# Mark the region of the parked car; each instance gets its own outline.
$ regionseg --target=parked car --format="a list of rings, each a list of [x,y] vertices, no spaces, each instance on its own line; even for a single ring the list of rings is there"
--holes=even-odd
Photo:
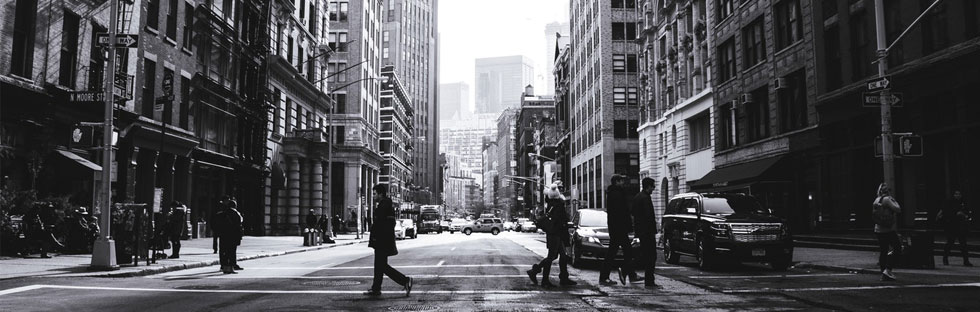
[[[397,219],[395,227],[395,235],[396,239],[417,238],[417,229],[412,219]]]
[[[680,255],[694,256],[698,261],[698,266],[703,269],[709,268],[723,261],[768,262],[775,270],[786,270],[792,261],[793,251],[792,237],[785,220],[773,215],[770,210],[764,208],[755,197],[743,194],[687,193],[674,196],[669,202],[662,219],[663,227],[663,249],[665,261],[672,264],[677,263]]]
[[[525,223],[530,222],[532,222],[527,218],[517,218],[515,222],[515,226],[514,227],[515,231],[521,232],[525,232],[523,228]]]
[[[606,254],[610,240],[609,235],[607,221],[607,214],[604,210],[590,209],[579,209],[575,218],[573,218],[574,231],[572,235],[570,256],[571,254],[570,264],[577,267],[581,265],[584,260],[595,261],[601,261],[605,259]],[[634,253],[639,251],[639,240],[634,237],[633,233],[629,233]],[[623,252],[621,248],[617,254],[618,259],[623,259]]]
[[[497,218],[482,218],[470,223],[466,224],[461,227],[461,230],[464,234],[469,235],[474,232],[488,232],[494,235],[498,234],[502,231],[503,227],[503,223],[501,219]]]
[[[519,232],[526,232],[533,233],[537,231],[538,229],[533,221],[525,221],[521,227]]]
[[[450,221],[449,230],[450,234],[454,234],[455,232],[459,232],[465,224],[467,224],[471,222],[461,218],[455,218]]]
[[[440,223],[440,231],[438,232],[442,233],[444,231],[450,231],[451,224],[450,220],[442,220]]]
[[[513,222],[508,221],[503,223],[503,229],[506,231],[514,231],[515,227],[515,223]]]

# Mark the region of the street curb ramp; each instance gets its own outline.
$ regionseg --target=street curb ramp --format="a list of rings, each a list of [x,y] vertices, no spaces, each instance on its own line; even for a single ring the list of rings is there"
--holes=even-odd
[[[131,272],[108,273],[97,276],[99,277],[131,277],[144,276],[182,270],[196,268],[205,267],[219,264],[219,259],[189,263],[170,265],[154,268],[148,268]],[[264,258],[279,256],[290,254],[314,251],[358,244],[367,242],[367,240],[356,241],[332,244],[291,250],[238,257],[237,260],[241,261]]]

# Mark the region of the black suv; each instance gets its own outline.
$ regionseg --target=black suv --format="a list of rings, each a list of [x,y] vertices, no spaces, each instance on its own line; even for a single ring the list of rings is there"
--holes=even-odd
[[[676,264],[681,254],[697,257],[699,268],[709,268],[724,259],[728,261],[769,262],[775,270],[784,270],[791,264],[793,251],[792,239],[785,221],[771,214],[769,210],[762,207],[756,198],[746,194],[687,193],[675,196],[670,200],[662,219],[663,229],[664,256],[667,263]]]

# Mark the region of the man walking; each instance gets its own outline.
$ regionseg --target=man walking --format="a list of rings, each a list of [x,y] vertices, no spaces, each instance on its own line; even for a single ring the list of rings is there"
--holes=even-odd
[[[168,237],[171,243],[172,249],[171,259],[178,259],[179,257],[181,246],[181,240],[186,232],[186,207],[180,201],[174,201],[172,204],[172,210],[168,216]]]
[[[644,178],[641,183],[643,189],[633,197],[631,208],[636,236],[640,241],[640,265],[644,271],[644,280],[646,288],[652,288],[656,287],[654,274],[655,266],[657,260],[656,247],[657,219],[651,197],[650,197],[655,187],[655,181],[650,178]]]
[[[388,263],[388,257],[397,254],[394,229],[396,220],[392,202],[388,195],[388,189],[387,185],[379,184],[372,187],[373,195],[377,202],[375,210],[373,214],[374,218],[373,226],[370,231],[369,242],[368,247],[374,248],[374,274],[373,283],[370,289],[364,293],[364,295],[373,296],[377,296],[381,294],[381,287],[384,275],[388,276],[397,283],[403,286],[407,296],[410,295],[413,282],[412,278],[405,275],[391,267]]]
[[[969,227],[972,220],[972,212],[963,199],[962,194],[958,189],[953,192],[953,198],[947,201],[945,205],[937,214],[937,218],[941,223],[945,233],[947,242],[944,249],[943,260],[943,265],[949,265],[949,255],[955,241],[958,240],[960,244],[963,261],[963,266],[973,266],[969,259],[967,241],[967,237],[969,233]]]
[[[611,184],[607,189],[607,198],[606,205],[608,230],[610,239],[606,254],[605,260],[600,271],[600,283],[604,285],[616,285],[616,283],[608,278],[613,266],[618,268],[620,282],[625,285],[627,275],[633,283],[640,280],[630,265],[633,259],[630,236],[632,222],[629,207],[629,195],[625,188],[626,177],[616,174],[611,178]],[[622,247],[624,259],[621,264],[616,265],[616,255]]]

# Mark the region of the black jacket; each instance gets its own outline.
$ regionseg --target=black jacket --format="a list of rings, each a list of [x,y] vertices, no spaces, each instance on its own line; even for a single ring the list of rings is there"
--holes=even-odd
[[[212,221],[212,222],[216,222],[215,227],[218,237],[222,239],[239,240],[243,237],[242,216],[235,208],[227,208],[221,210],[216,213]]]
[[[616,185],[612,185],[607,188],[607,197],[606,206],[608,227],[610,236],[627,235],[632,231],[632,222],[630,214],[629,202],[631,197],[627,193],[625,189]]]
[[[549,206],[548,217],[552,220],[553,228],[551,232],[547,235],[554,235],[560,238],[562,242],[566,245],[571,241],[568,232],[568,226],[569,218],[564,201],[561,199],[547,199],[546,202]]]
[[[632,198],[631,211],[637,236],[648,236],[655,235],[658,231],[654,207],[651,199],[649,195],[641,191],[639,192]]]
[[[388,256],[394,254],[395,246],[395,234],[394,229],[396,220],[393,207],[392,201],[387,198],[378,200],[373,216],[373,220],[369,240],[369,247],[373,248],[378,252],[387,252]]]

